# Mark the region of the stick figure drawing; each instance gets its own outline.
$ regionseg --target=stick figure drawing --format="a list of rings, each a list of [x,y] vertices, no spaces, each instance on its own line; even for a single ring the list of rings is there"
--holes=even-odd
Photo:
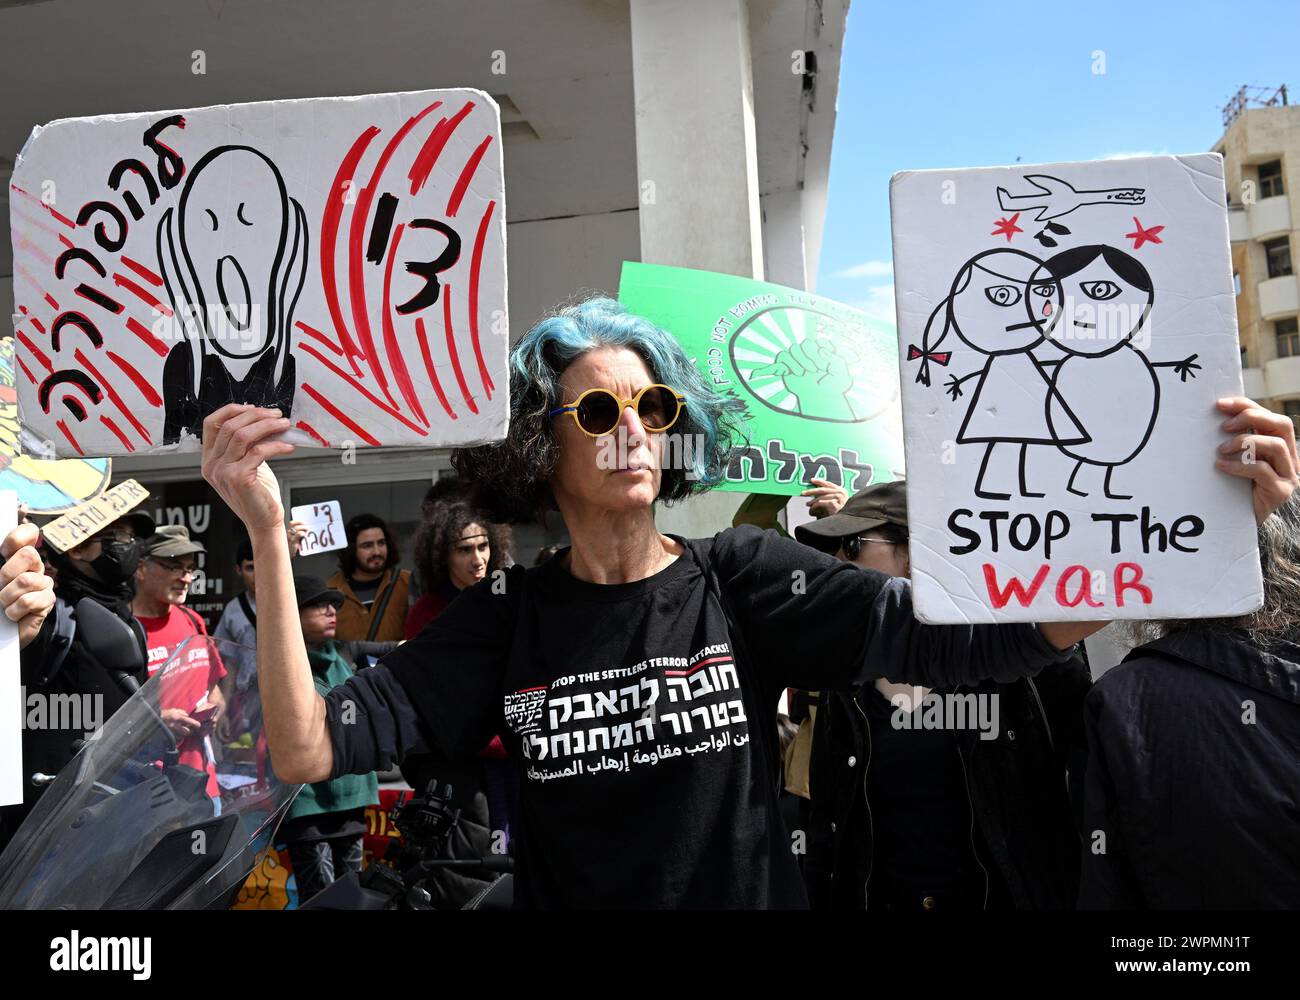
[[[922,361],[915,381],[930,386],[930,364],[949,365],[952,353],[937,351],[951,330],[968,346],[988,358],[982,368],[962,376],[951,375],[944,387],[954,401],[964,394],[963,384],[977,378],[956,439],[958,444],[985,444],[984,452],[973,491],[984,499],[1009,500],[1010,494],[986,489],[984,479],[997,444],[1019,445],[1019,494],[1023,497],[1043,497],[1045,493],[1030,491],[1026,479],[1026,457],[1030,444],[1079,445],[1091,439],[1052,384],[1051,375],[1031,350],[1043,342],[1045,328],[1061,305],[1060,288],[1036,256],[1015,249],[1001,248],[976,254],[960,268],[946,297],[931,311],[923,336],[922,348],[910,344],[907,359]]]
[[[1146,327],[1155,299],[1153,280],[1143,264],[1125,251],[1103,244],[1071,248],[1048,259],[1029,277],[1029,284],[1047,283],[1056,287],[1065,304],[1042,330],[1048,342],[1066,354],[1064,358],[1040,363],[1054,369],[1048,401],[1048,421],[1063,453],[1077,460],[1066,488],[1077,496],[1089,495],[1076,487],[1075,480],[1085,464],[1103,467],[1103,493],[1108,499],[1127,500],[1133,496],[1112,492],[1111,478],[1115,468],[1134,460],[1150,439],[1159,411],[1161,391],[1156,368],[1171,368],[1185,383],[1200,367],[1195,353],[1179,361],[1152,362],[1132,341]],[[1085,441],[1066,440],[1081,424],[1088,434]],[[1123,400],[1123,412],[1116,413],[1114,399]]]

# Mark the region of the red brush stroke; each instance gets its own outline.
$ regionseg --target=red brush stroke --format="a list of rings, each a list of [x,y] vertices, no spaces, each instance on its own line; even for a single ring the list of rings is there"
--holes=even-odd
[[[301,388],[340,423],[351,430],[366,443],[375,446],[379,445],[378,441],[331,403],[309,384],[303,383]]]
[[[128,317],[126,321],[126,327],[160,356],[165,357],[168,352],[168,347],[147,328],[133,317]]]
[[[25,190],[11,183],[10,188],[40,205],[53,217],[69,228],[76,230],[76,223],[56,211],[41,199],[31,194]]]
[[[114,284],[120,287],[125,287],[153,309],[164,316],[170,317],[174,315],[174,311],[151,293],[133,281],[116,271],[113,275]]]
[[[109,430],[113,432],[126,448],[132,453],[135,448],[115,422],[105,414],[100,414],[100,420]]]
[[[464,107],[450,119],[442,118],[433,130],[418,154],[408,175],[411,182],[411,195],[417,194],[427,180],[435,165],[438,158],[454,131],[474,107],[474,101],[468,101]]]
[[[331,447],[330,443],[308,423],[306,421],[300,420],[295,426],[304,431],[321,443],[325,447]]]
[[[11,216],[22,221],[22,222],[31,227],[53,236],[61,235],[55,229],[18,210],[16,203],[11,203]]]
[[[489,400],[495,387],[481,352],[478,324],[478,299],[479,279],[489,221],[495,208],[495,200],[489,202],[479,224],[472,255],[469,290],[469,313],[471,341],[475,355],[482,384]]]
[[[345,186],[350,184],[358,164],[368,145],[380,133],[377,127],[371,126],[359,136],[341,162],[328,196],[326,209],[322,218],[320,259],[323,288],[333,324],[355,374],[362,374],[353,359],[360,355],[345,326],[338,296],[335,268],[336,238],[343,207]]]
[[[144,440],[146,444],[152,444],[151,439],[143,426],[126,405],[111,383],[92,365],[81,349],[77,348],[74,352],[74,357],[95,379],[122,414],[133,426]]]
[[[15,274],[23,278],[38,292],[43,292],[43,286],[17,259],[13,259],[13,266],[15,270]]]
[[[444,322],[447,345],[450,359],[457,382],[468,407],[475,415],[479,412],[476,404],[469,393],[460,364],[452,326],[451,313],[451,285],[444,285],[443,290]]]
[[[412,422],[398,410],[377,397],[350,375],[330,361],[308,344],[300,342],[297,346],[299,351],[305,352],[318,360],[332,372],[342,378],[374,405],[423,436],[427,436],[427,431]]]
[[[145,266],[122,254],[119,259],[123,264],[145,280],[156,287],[162,287],[164,283],[163,278]]]
[[[17,334],[17,338],[42,365],[49,372],[53,373],[53,368],[49,358],[20,330]]]
[[[113,351],[106,351],[107,355],[132,381],[144,397],[151,405],[158,407],[162,405],[162,398],[158,392],[139,371],[128,362]]]
[[[39,319],[33,316],[30,319],[31,324],[36,328],[39,333],[44,334],[47,332],[44,326]]]
[[[44,264],[52,268],[55,262],[53,258],[39,247],[24,233],[16,233],[15,238],[15,249],[24,251]]]
[[[422,408],[411,381],[396,335],[390,298],[390,292],[393,268],[404,226],[399,223],[393,235],[385,268],[382,298],[382,321],[385,352],[393,367],[393,376],[404,399],[418,419],[428,427],[429,421]]]
[[[79,455],[84,456],[84,452],[69,430],[64,420],[58,418],[56,425]]]
[[[383,368],[376,354],[370,328],[366,301],[364,280],[365,256],[362,248],[371,205],[383,174],[396,148],[418,122],[442,104],[436,101],[408,120],[389,140],[378,159],[368,182],[360,191],[353,209],[348,240],[349,286],[354,324],[376,382],[390,403],[396,405],[389,388]],[[394,354],[385,335],[385,343],[389,360],[394,366],[394,377],[400,388],[404,377],[410,385],[400,354]],[[410,395],[403,389],[403,397],[418,413],[418,404],[412,405]],[[384,323],[388,322],[387,308]]]
[[[20,304],[17,307],[21,313],[25,316],[30,315],[27,309],[24,305]]]
[[[43,293],[45,301],[55,310],[59,310],[60,308],[56,300],[52,296],[47,293]]]
[[[445,411],[454,419],[459,419],[451,407],[441,386],[431,355],[427,340],[423,317],[416,317],[416,327],[418,340],[425,366],[436,394]]]
[[[22,371],[33,385],[36,385],[36,380],[30,371],[22,360],[18,358],[18,363]]]
[[[455,216],[474,173],[475,173],[493,137],[489,134],[480,144],[470,156],[457,181],[448,200],[446,213],[450,218]]]
[[[312,337],[335,354],[339,356],[344,356],[344,351],[330,340],[321,332],[301,321],[296,321],[295,325],[308,335]]]

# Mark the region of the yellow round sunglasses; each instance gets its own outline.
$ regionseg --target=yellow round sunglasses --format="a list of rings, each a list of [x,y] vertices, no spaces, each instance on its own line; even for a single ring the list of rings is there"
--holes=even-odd
[[[660,384],[652,384],[643,388],[629,399],[622,399],[608,389],[592,388],[582,392],[574,402],[557,407],[549,412],[550,418],[567,412],[572,415],[579,429],[591,437],[600,437],[612,433],[617,427],[625,407],[632,406],[645,429],[652,432],[663,432],[670,428],[680,415],[685,396],[671,387]]]

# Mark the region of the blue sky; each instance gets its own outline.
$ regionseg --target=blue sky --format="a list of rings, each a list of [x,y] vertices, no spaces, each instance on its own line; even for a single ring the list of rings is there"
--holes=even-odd
[[[1300,103],[1300,2],[1285,0],[1239,4],[1137,0],[1051,3],[984,0],[943,4],[855,0],[850,11],[842,61],[825,230],[817,286],[818,293],[893,319],[888,186],[890,175],[899,170],[1078,160],[1145,152],[1189,153],[1208,150],[1222,135],[1221,108],[1241,85],[1287,85],[1291,103]]]

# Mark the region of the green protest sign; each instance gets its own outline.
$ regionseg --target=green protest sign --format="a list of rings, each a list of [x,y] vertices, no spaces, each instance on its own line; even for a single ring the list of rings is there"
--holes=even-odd
[[[732,464],[724,490],[797,496],[814,477],[844,485],[851,493],[871,484],[903,477],[903,449],[896,330],[849,307],[793,288],[724,274],[674,267],[624,262],[618,297],[628,308],[672,332],[714,390],[740,400],[747,409],[748,445]]]

